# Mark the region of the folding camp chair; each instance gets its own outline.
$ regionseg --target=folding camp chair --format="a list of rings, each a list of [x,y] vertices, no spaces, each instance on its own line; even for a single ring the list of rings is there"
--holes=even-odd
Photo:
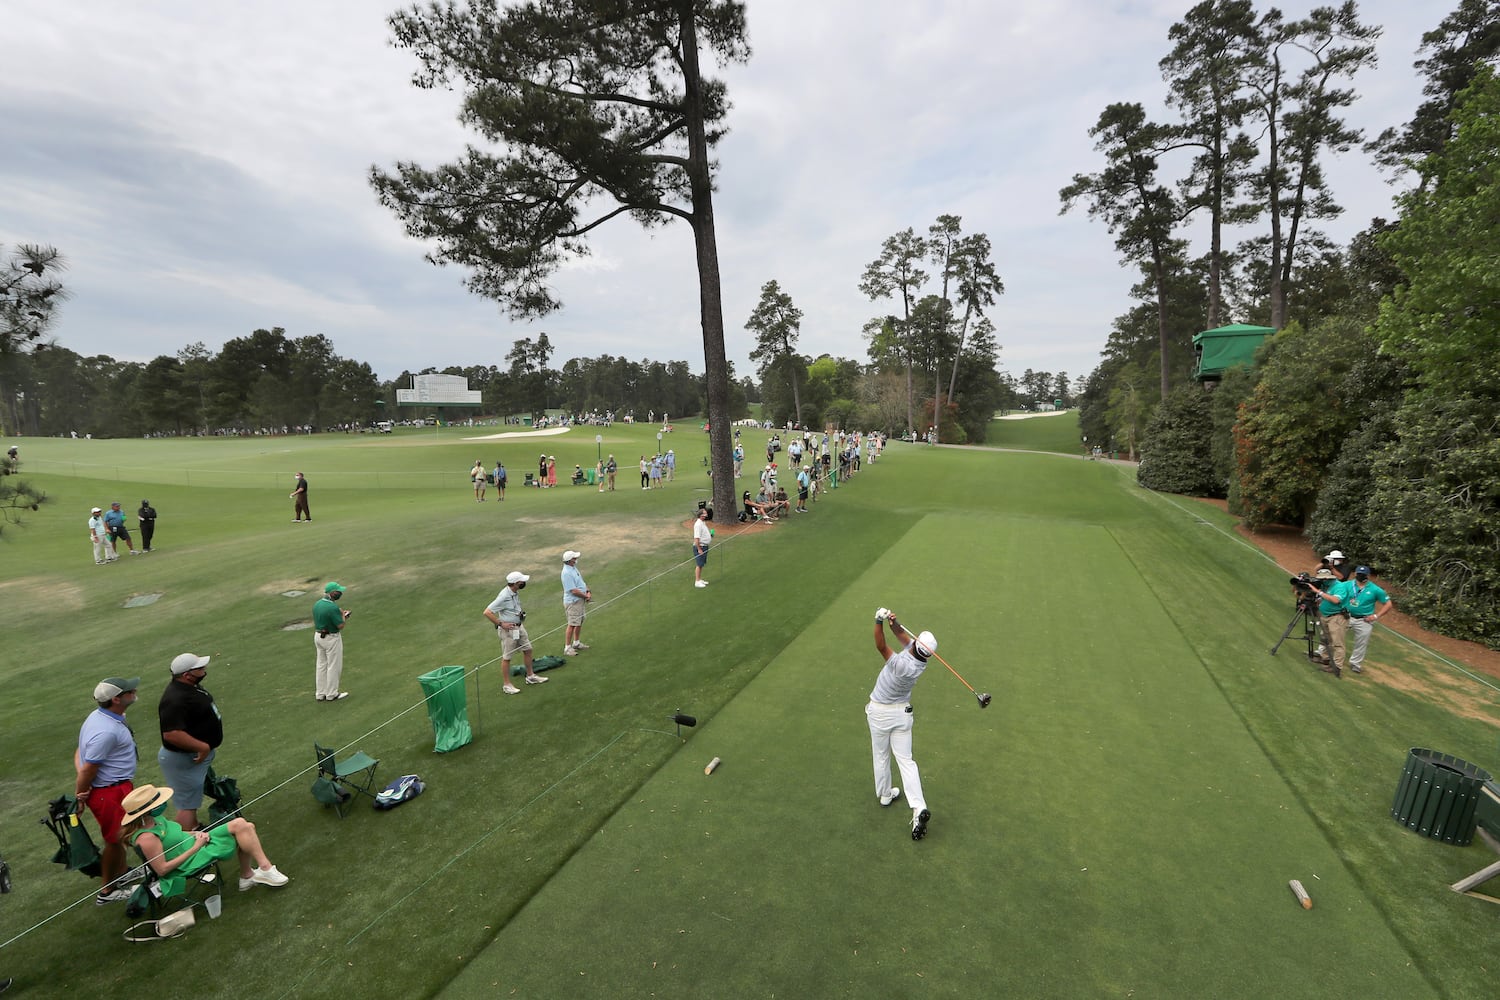
[[[235,777],[218,776],[210,766],[205,776],[204,793],[211,801],[208,816],[209,825],[215,825],[240,816],[239,807],[241,796]]]
[[[58,841],[58,848],[52,859],[56,863],[63,864],[67,870],[79,871],[89,878],[98,878],[101,873],[100,852],[82,822],[73,796],[65,794],[49,802],[47,817],[39,821],[50,830]]]
[[[182,909],[203,905],[211,917],[218,915],[220,902],[209,900],[222,896],[224,884],[218,861],[212,862],[191,874],[186,875],[175,872],[167,876],[159,876],[146,861],[144,853],[138,846],[134,849],[144,872],[144,879],[136,888],[127,902],[125,909],[126,917],[134,921],[144,915],[156,920]],[[127,940],[150,940],[155,934],[139,937],[139,925],[133,925],[126,933]]]
[[[342,761],[336,760],[335,752],[315,743],[315,751],[318,769],[318,776],[313,787],[313,795],[326,805],[332,805],[340,819],[344,816],[346,807],[354,794],[363,794],[374,800],[376,793],[370,790],[374,781],[378,760],[369,756],[362,751],[357,751]]]

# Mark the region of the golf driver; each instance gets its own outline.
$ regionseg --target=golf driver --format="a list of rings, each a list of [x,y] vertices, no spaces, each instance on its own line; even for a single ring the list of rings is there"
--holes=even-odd
[[[990,705],[992,698],[991,694],[978,692],[945,660],[934,649],[929,651],[930,655],[935,658],[955,676],[970,692],[974,694],[981,708],[986,708]],[[900,628],[915,639],[922,634],[919,630],[915,635],[902,624]],[[894,617],[890,619],[895,624]]]

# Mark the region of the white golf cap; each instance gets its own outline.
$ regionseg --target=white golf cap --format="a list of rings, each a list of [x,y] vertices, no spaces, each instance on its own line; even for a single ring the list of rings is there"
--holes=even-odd
[[[1345,558],[1344,554],[1340,551],[1335,549],[1328,554],[1325,558],[1330,559],[1341,559]]]
[[[192,653],[183,653],[175,657],[171,663],[171,672],[175,676],[206,666],[210,661],[210,657],[197,655]]]
[[[563,562],[569,562],[580,558],[581,552],[570,550],[568,550],[563,553]]]
[[[529,576],[523,574],[518,571],[513,571],[507,575],[506,580],[507,584],[523,583],[529,580]]]
[[[936,652],[938,645],[936,638],[930,631],[923,631],[917,636],[914,644],[917,652],[925,657],[931,655]]]
[[[93,506],[90,513],[101,513],[102,509],[97,506]]]

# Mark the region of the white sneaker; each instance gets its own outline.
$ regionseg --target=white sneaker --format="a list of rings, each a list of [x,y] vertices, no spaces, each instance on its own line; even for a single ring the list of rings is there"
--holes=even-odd
[[[892,786],[887,795],[879,796],[879,802],[882,807],[888,806],[893,802],[900,797],[901,791],[899,787]]]
[[[566,656],[577,656],[577,650],[572,646],[565,646],[563,653]]]
[[[525,677],[525,683],[529,685],[546,683],[549,679],[547,677],[539,675],[532,675]]]
[[[507,683],[502,688],[503,693],[509,695],[516,695],[520,693],[519,688]]]
[[[578,641],[573,644],[573,648],[576,650],[583,650],[591,648],[589,644]]]
[[[708,586],[708,582],[703,580],[699,580],[695,582],[695,587],[700,588],[704,588]]]
[[[268,869],[254,869],[249,880],[254,884],[264,885],[272,887],[282,887],[290,880],[273,865]]]

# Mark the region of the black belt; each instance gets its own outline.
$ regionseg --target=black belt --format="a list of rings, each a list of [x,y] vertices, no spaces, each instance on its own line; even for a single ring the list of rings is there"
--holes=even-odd
[[[320,637],[326,638],[332,636],[336,636],[340,635],[340,631],[320,631],[316,634]]]
[[[1349,613],[1351,618],[1359,620],[1364,620],[1369,618],[1373,616],[1367,615],[1356,615],[1352,613]]]
[[[99,789],[115,787],[119,785],[131,782],[134,779],[122,779],[122,780],[104,785],[92,786],[94,788],[99,788]]]

